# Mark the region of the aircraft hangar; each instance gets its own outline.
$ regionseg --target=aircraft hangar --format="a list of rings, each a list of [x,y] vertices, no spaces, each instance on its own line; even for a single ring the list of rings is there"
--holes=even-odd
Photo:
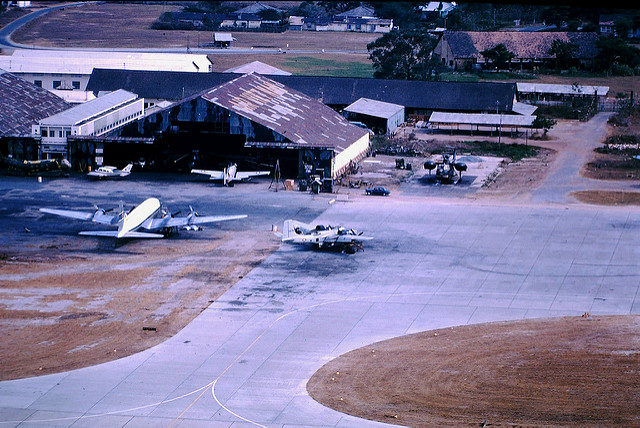
[[[155,108],[140,119],[116,129],[101,139],[78,137],[69,140],[71,154],[84,157],[88,164],[95,167],[93,158],[104,156],[104,162],[110,162],[108,151],[122,157],[126,150],[107,150],[106,146],[130,147],[130,160],[134,161],[143,156],[138,152],[139,144],[125,144],[135,142],[149,143],[149,138],[153,138],[153,150],[145,150],[146,161],[164,170],[182,164],[185,169],[196,167],[211,168],[224,161],[232,160],[241,162],[246,160],[273,167],[278,160],[282,174],[288,177],[305,177],[318,174],[322,178],[336,178],[348,168],[351,162],[364,157],[369,149],[369,134],[366,130],[350,124],[346,119],[326,105],[280,83],[255,73],[249,73],[162,108]]]

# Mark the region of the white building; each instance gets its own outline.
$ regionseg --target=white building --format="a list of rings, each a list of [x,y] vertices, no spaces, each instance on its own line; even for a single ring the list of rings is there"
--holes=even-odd
[[[36,137],[41,137],[40,158],[67,157],[67,136],[101,136],[116,128],[138,119],[144,116],[144,99],[130,92],[120,89],[41,120],[36,124],[32,126],[32,134]]]
[[[445,17],[457,6],[456,2],[446,2],[432,1],[427,4],[419,7],[420,10],[423,14],[424,17],[428,14],[436,14],[441,17]]]
[[[212,72],[212,63],[205,54],[150,53],[136,52],[78,51],[70,51],[17,49],[10,55],[0,55],[0,68],[48,90],[67,89],[84,91],[93,69],[100,68],[134,70],[208,72]]]

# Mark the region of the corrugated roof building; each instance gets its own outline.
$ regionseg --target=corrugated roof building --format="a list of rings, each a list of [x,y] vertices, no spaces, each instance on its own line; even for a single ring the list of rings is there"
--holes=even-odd
[[[346,107],[343,111],[346,117],[352,119],[361,121],[376,133],[391,133],[400,125],[404,122],[405,111],[404,106],[396,104],[388,103],[365,98],[361,98],[352,104]]]
[[[266,75],[284,75],[288,76],[292,74],[288,72],[259,61],[255,61],[235,67],[225,70],[224,73],[232,73],[245,74],[254,72],[259,74]]]
[[[482,112],[497,111],[507,113],[511,112],[516,94],[516,83],[486,82],[445,82],[317,76],[285,76],[273,75],[268,77],[327,105],[343,108],[361,98],[365,98],[404,106],[407,114],[429,110],[464,112]],[[135,93],[146,99],[179,100],[234,79],[237,75],[229,73],[178,73],[96,69],[90,79],[87,89],[96,93],[100,91],[113,91],[121,88]]]
[[[28,82],[12,74],[0,69],[0,136],[30,136],[33,124],[51,115],[58,113],[71,107],[69,103],[51,93]]]
[[[202,95],[202,98],[236,115],[230,119],[230,133],[235,134],[244,134],[247,139],[246,146],[257,146],[298,149],[315,148],[331,150],[334,155],[331,168],[333,177],[337,176],[348,166],[349,162],[363,156],[369,150],[369,132],[351,124],[344,118],[329,107],[299,92],[258,74],[252,73],[241,76],[221,85]],[[271,135],[260,131],[260,126],[272,131]]]

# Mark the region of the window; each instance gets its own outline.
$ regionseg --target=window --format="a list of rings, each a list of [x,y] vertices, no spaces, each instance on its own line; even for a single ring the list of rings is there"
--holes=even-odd
[[[34,85],[40,87],[42,87],[42,80],[34,80]]]
[[[74,89],[80,89],[80,82],[78,81],[72,81],[73,90]]]
[[[61,87],[61,81],[57,80],[54,80],[52,84],[53,89],[57,89],[60,85]]]
[[[44,128],[43,129],[42,127],[41,132],[42,137],[48,137],[48,130]]]

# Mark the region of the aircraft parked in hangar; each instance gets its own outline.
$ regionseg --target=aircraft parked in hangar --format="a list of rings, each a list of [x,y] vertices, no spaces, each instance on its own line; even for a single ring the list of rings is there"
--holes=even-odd
[[[270,175],[270,171],[257,171],[239,172],[237,169],[237,164],[233,163],[221,171],[211,170],[192,169],[190,173],[198,174],[209,175],[211,180],[223,181],[223,185],[228,186],[233,186],[233,181],[245,181],[255,176],[265,176]]]
[[[347,229],[341,226],[319,225],[314,226],[290,219],[284,222],[283,233],[279,235],[283,242],[305,245],[311,245],[318,249],[324,249],[324,248],[337,250],[352,254],[361,249],[363,241],[373,239],[373,237],[362,236],[362,232],[358,232],[353,229]]]
[[[76,219],[94,222],[119,227],[114,231],[80,231],[79,235],[121,238],[163,238],[179,230],[202,230],[201,224],[246,218],[247,215],[213,216],[199,216],[190,205],[190,213],[183,217],[177,217],[163,209],[158,199],[153,197],[147,199],[143,202],[129,211],[125,211],[122,204],[118,213],[108,214],[109,210],[97,208],[94,213],[87,212],[46,208],[40,208],[40,212]],[[162,233],[152,233],[157,230]]]
[[[120,170],[113,166],[102,166],[98,168],[94,171],[88,172],[87,176],[94,179],[118,179],[126,177],[130,175],[133,165],[131,162],[126,167]]]

